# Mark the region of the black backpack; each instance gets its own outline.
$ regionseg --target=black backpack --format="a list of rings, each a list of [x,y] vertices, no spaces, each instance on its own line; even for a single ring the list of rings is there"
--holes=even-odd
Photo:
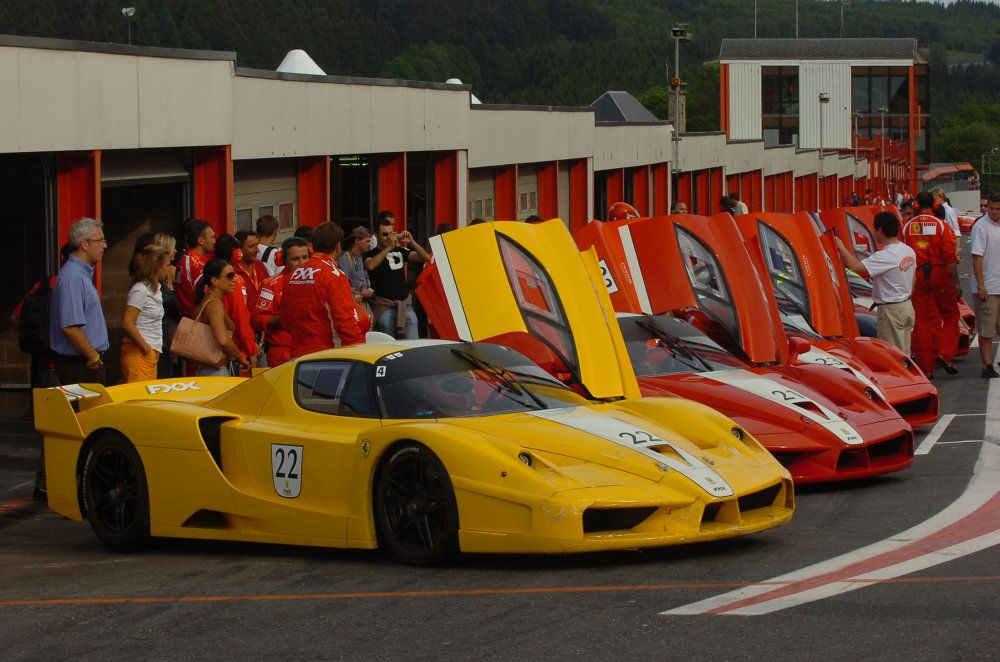
[[[50,338],[49,333],[52,297],[52,292],[49,276],[40,280],[37,289],[26,296],[22,304],[18,341],[21,351],[28,354],[39,354],[51,351]]]

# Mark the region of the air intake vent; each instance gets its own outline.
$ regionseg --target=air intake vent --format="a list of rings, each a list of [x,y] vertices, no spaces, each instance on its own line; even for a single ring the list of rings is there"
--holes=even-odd
[[[628,530],[640,524],[656,511],[656,507],[636,507],[634,508],[590,508],[585,511],[583,517],[584,534],[612,531]]]
[[[781,490],[781,484],[776,484],[762,490],[743,496],[738,499],[740,513],[771,506]]]

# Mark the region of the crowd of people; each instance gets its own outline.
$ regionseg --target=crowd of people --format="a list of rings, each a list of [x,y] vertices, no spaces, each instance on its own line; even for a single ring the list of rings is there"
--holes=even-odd
[[[123,383],[185,375],[241,375],[258,366],[273,367],[308,352],[363,342],[370,327],[399,338],[417,338],[418,332],[405,266],[431,261],[429,253],[407,232],[396,232],[394,215],[386,210],[379,214],[374,237],[365,226],[358,226],[345,238],[340,225],[328,222],[313,228],[303,227],[276,247],[279,223],[272,215],[259,217],[256,227],[217,237],[212,225],[200,219],[189,219],[182,230],[186,248],[179,257],[175,237],[162,233],[142,235],[136,242],[130,265],[131,284],[121,318],[123,336],[119,356]],[[59,274],[36,285],[24,301],[39,293],[50,298],[45,341],[31,346],[33,387],[80,383],[108,383],[104,360],[110,346],[108,327],[94,275],[108,245],[101,221],[84,217],[71,226]],[[223,357],[212,365],[172,356],[171,344],[182,317],[207,325]]]
[[[933,379],[936,366],[953,375],[959,372],[953,362],[960,332],[959,301],[963,295],[959,272],[961,234],[956,211],[951,207],[943,190],[937,188],[919,193],[913,200],[903,200],[900,206],[901,223],[895,213],[887,211],[877,214],[874,221],[875,238],[881,247],[861,261],[838,237],[838,249],[846,267],[871,279],[873,305],[877,307],[878,337],[912,355],[923,372]],[[1000,377],[993,363],[993,337],[1000,332],[1000,194],[981,196],[980,215],[972,227],[970,287],[974,300],[983,378]]]

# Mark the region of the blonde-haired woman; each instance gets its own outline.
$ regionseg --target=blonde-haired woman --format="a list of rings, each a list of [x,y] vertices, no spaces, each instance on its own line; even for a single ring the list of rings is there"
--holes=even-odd
[[[121,350],[121,367],[124,381],[129,383],[156,379],[158,362],[163,346],[162,321],[164,313],[160,283],[165,279],[170,257],[168,249],[150,243],[133,257],[133,284],[128,294],[121,325],[125,335]]]
[[[177,241],[174,236],[166,233],[156,233],[152,239],[152,243],[165,249],[169,252],[169,263],[165,278],[161,283],[161,291],[164,311],[163,320],[163,343],[164,351],[161,355],[159,363],[158,377],[162,379],[183,375],[183,369],[177,358],[168,351],[170,347],[181,317],[177,296],[174,287],[176,272],[175,262]]]

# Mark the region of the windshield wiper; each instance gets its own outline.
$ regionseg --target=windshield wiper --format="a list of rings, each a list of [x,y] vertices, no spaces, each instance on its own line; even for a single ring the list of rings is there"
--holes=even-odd
[[[511,397],[510,392],[519,396],[526,396],[531,402],[526,402],[521,398],[511,398],[528,407],[532,404],[541,410],[547,408],[543,402],[515,379],[512,372],[503,367],[492,364],[464,350],[452,348],[451,352],[492,377],[495,381],[495,387],[498,393],[507,397]]]
[[[690,342],[679,337],[664,331],[648,321],[636,319],[635,324],[639,326],[659,339],[667,343],[666,349],[673,355],[687,360],[686,365],[691,368],[697,370],[714,370],[711,366],[695,352],[691,351],[689,345],[697,346],[703,344],[696,341]],[[701,365],[701,368],[691,363],[695,361]]]

